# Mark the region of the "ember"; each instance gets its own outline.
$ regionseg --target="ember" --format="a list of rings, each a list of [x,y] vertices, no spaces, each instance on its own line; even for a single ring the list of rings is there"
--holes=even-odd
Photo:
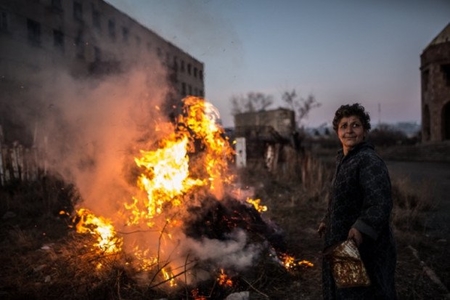
[[[221,127],[217,125],[214,109],[200,98],[189,97],[184,99],[183,113],[179,116],[171,134],[157,143],[155,149],[141,150],[139,156],[134,159],[139,174],[136,178],[137,192],[114,217],[108,219],[96,216],[83,207],[77,211],[77,232],[92,234],[96,239],[95,248],[105,253],[126,253],[133,258],[132,266],[140,276],[141,281],[153,287],[163,285],[167,287],[186,286],[212,277],[217,270],[221,270],[217,280],[220,285],[232,287],[233,281],[225,272],[238,272],[251,266],[265,248],[274,249],[286,270],[296,265],[307,264],[283,255],[287,250],[281,231],[275,226],[265,221],[260,213],[266,211],[267,207],[261,204],[259,199],[240,200],[232,196],[234,176],[229,170],[229,165],[233,160],[234,152]],[[194,289],[195,299],[203,299]]]

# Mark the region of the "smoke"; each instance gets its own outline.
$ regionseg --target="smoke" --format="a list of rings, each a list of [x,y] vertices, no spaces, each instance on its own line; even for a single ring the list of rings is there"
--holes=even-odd
[[[188,238],[185,244],[186,247],[198,257],[200,257],[204,260],[211,260],[223,268],[235,270],[243,270],[251,266],[259,255],[262,245],[254,244],[248,244],[247,235],[243,230],[235,230],[227,236],[226,240],[211,239],[203,238],[199,240]]]
[[[40,118],[36,124],[37,146],[45,152],[45,159],[43,165],[49,172],[59,174],[68,182],[75,184],[84,200],[83,205],[95,212],[110,215],[108,212],[115,212],[119,206],[130,193],[135,184],[130,176],[129,166],[134,164],[132,157],[145,143],[154,142],[164,135],[166,128],[160,124],[168,124],[166,118],[160,111],[168,89],[161,78],[165,78],[163,72],[146,73],[139,71],[132,71],[111,77],[103,81],[85,81],[77,80],[65,73],[59,73],[52,83],[52,90],[44,91],[41,106]]]

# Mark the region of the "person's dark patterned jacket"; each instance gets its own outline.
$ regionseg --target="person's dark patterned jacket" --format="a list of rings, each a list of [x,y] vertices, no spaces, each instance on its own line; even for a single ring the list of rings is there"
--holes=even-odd
[[[337,289],[331,274],[328,261],[324,259],[322,274],[323,280],[324,299],[396,299],[395,284],[396,252],[395,243],[390,225],[390,219],[392,207],[391,186],[389,174],[385,163],[376,153],[373,146],[367,142],[363,142],[348,152],[345,157],[341,150],[337,156],[336,169],[332,183],[327,214],[324,220],[327,226],[325,234],[325,249],[346,240],[350,229],[354,227],[362,233],[363,241],[359,248],[360,254],[372,283],[370,287],[347,288]]]

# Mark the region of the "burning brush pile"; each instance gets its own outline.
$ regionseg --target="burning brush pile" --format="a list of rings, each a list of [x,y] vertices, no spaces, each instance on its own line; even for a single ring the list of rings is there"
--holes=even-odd
[[[120,262],[127,277],[146,288],[168,292],[189,291],[184,297],[193,299],[222,298],[231,292],[251,290],[251,281],[258,276],[256,266],[263,264],[281,272],[291,271],[301,266],[312,266],[308,261],[299,261],[288,255],[281,229],[261,215],[267,208],[239,187],[236,176],[231,172],[234,152],[221,127],[217,125],[214,108],[199,98],[189,97],[184,99],[183,111],[178,117],[171,133],[148,149],[142,149],[139,156],[134,158],[135,165],[133,172],[138,192],[119,207],[114,215],[103,216],[86,208],[78,208],[73,219],[76,232],[89,236],[92,241],[89,251]],[[102,263],[94,266],[95,271],[102,270]]]

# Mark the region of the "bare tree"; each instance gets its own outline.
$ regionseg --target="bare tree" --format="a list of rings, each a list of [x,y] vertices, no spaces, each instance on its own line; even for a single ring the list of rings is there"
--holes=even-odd
[[[240,113],[251,112],[263,111],[267,109],[273,102],[273,96],[257,92],[250,92],[245,96],[234,96],[231,98],[232,108],[231,112],[233,116]]]
[[[287,105],[291,109],[295,112],[296,116],[296,120],[297,126],[300,126],[303,120],[307,118],[310,111],[313,109],[321,106],[321,103],[317,102],[314,95],[310,94],[307,98],[299,97],[294,89],[291,91],[285,91],[282,95],[282,99]]]

